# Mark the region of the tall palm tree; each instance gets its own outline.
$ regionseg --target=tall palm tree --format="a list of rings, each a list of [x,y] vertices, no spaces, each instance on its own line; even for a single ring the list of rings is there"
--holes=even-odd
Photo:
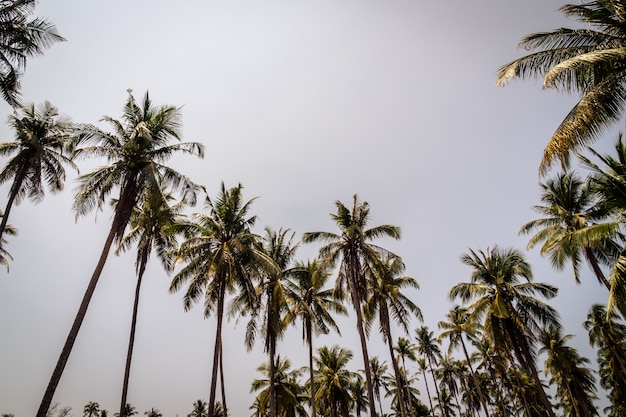
[[[467,334],[468,337],[473,338],[478,334],[481,325],[475,321],[469,320],[469,313],[467,309],[457,305],[445,315],[446,321],[440,321],[437,326],[443,330],[438,337],[439,341],[444,338],[449,338],[449,344],[448,355],[454,349],[460,345],[462,349],[473,380],[474,386],[479,395],[480,401],[486,416],[490,417],[486,396],[482,390],[476,374],[473,369],[471,360],[462,334]]]
[[[163,184],[180,194],[182,200],[195,204],[195,196],[199,189],[189,178],[163,164],[178,152],[203,157],[203,145],[193,142],[180,144],[181,130],[181,110],[173,106],[153,106],[148,94],[138,104],[130,91],[120,121],[107,116],[102,119],[112,125],[112,131],[108,132],[91,125],[82,126],[75,144],[77,156],[104,156],[110,164],[95,169],[92,173],[80,176],[74,207],[77,216],[82,216],[94,209],[100,209],[113,190],[118,188],[119,192],[111,226],[98,262],[89,283],[37,413],[37,417],[44,417],[54,394],[87,311],[92,296],[113,243],[122,239],[135,207],[148,190]],[[83,148],[79,146],[94,144]]]
[[[540,166],[540,172],[544,174],[557,159],[567,166],[571,154],[599,137],[608,127],[622,118],[626,104],[626,17],[623,0],[593,0],[577,4],[567,4],[558,9],[568,18],[574,18],[581,24],[579,29],[560,28],[552,31],[532,34],[523,38],[519,45],[531,53],[498,68],[497,84],[503,85],[513,78],[543,78],[543,88],[553,88],[567,92],[579,93],[581,98],[561,123],[547,144]]]
[[[238,291],[240,297],[247,297],[247,305],[252,306],[259,302],[254,283],[259,270],[270,270],[273,263],[258,247],[259,236],[255,235],[251,230],[257,220],[256,216],[247,216],[254,198],[246,202],[243,198],[243,188],[241,184],[227,190],[222,182],[221,190],[217,198],[208,202],[209,214],[197,213],[193,215],[193,220],[178,226],[187,238],[179,248],[176,262],[182,262],[186,264],[174,277],[170,286],[170,292],[176,292],[188,283],[183,299],[184,308],[187,312],[195,303],[204,297],[204,313],[207,318],[215,311],[217,322],[214,349],[208,412],[208,417],[214,417],[217,380],[217,373],[222,355],[222,332],[226,295]],[[228,413],[224,397],[222,401],[226,413]]]
[[[597,398],[596,394],[595,379],[591,369],[586,367],[589,360],[579,355],[578,351],[565,343],[574,336],[570,335],[563,335],[561,329],[549,326],[541,330],[538,337],[541,347],[537,353],[546,353],[545,370],[552,375],[552,380],[557,386],[556,392],[566,414],[576,417],[588,417],[597,416],[598,412],[592,401]]]
[[[388,260],[384,260],[381,266],[372,268],[373,273],[369,278],[370,294],[364,306],[364,316],[368,329],[374,319],[378,318],[381,333],[388,346],[397,386],[402,387],[400,380],[400,370],[394,354],[394,347],[391,329],[392,318],[408,335],[411,316],[416,316],[419,320],[423,319],[421,311],[418,306],[401,291],[406,288],[418,289],[419,285],[414,278],[402,275],[405,269],[403,262],[398,258],[393,258]],[[405,402],[402,390],[398,391],[401,416],[405,417],[409,415],[405,407]]]
[[[290,320],[301,319],[303,326],[303,340],[307,344],[309,353],[309,392],[311,407],[311,417],[316,417],[316,408],[314,383],[315,379],[313,363],[313,334],[329,334],[331,327],[340,335],[340,331],[331,313],[346,314],[347,310],[336,296],[334,290],[324,288],[330,276],[329,268],[324,267],[317,259],[306,263],[297,262],[294,268],[288,273],[285,287],[291,308],[290,314],[286,318]]]
[[[275,231],[266,226],[266,233],[262,241],[258,245],[258,249],[265,254],[272,267],[264,271],[259,271],[260,279],[258,290],[261,304],[247,305],[249,298],[244,294],[233,300],[230,310],[231,316],[241,311],[244,315],[249,311],[251,318],[247,328],[245,343],[249,351],[255,342],[258,325],[258,321],[262,320],[261,329],[264,340],[264,348],[269,357],[269,409],[270,417],[276,417],[276,394],[274,380],[275,372],[274,372],[277,342],[283,336],[288,324],[286,317],[290,310],[287,293],[285,277],[297,249],[298,245],[293,243],[294,232],[290,234],[290,229],[282,229]]]
[[[318,349],[318,354],[315,358],[317,368],[316,375],[316,393],[315,391],[316,402],[321,405],[330,417],[348,416],[351,400],[351,394],[349,388],[355,374],[346,368],[347,364],[352,358],[352,352],[336,345],[330,348],[325,346]]]
[[[68,165],[78,171],[77,167],[67,155],[72,125],[68,119],[60,115],[57,108],[47,101],[39,105],[30,104],[19,109],[19,113],[8,116],[8,122],[15,135],[14,141],[0,143],[0,156],[6,156],[11,157],[0,173],[0,184],[12,180],[7,202],[0,224],[0,237],[4,233],[13,204],[18,204],[26,197],[35,202],[40,202],[44,195],[44,182],[53,193],[63,190],[66,176],[64,165]],[[2,70],[1,46],[0,48],[0,78]],[[0,9],[0,28],[2,25]],[[0,45],[2,40],[0,31]]]
[[[135,336],[140,293],[143,277],[151,252],[155,250],[164,269],[169,272],[174,268],[171,253],[176,248],[177,240],[171,229],[177,219],[177,215],[184,205],[184,201],[174,205],[170,205],[173,196],[161,186],[149,188],[138,205],[134,209],[130,219],[131,230],[123,237],[116,252],[127,251],[135,242],[137,246],[137,255],[135,264],[137,276],[129,339],[122,390],[120,410],[120,415],[126,403]]]
[[[426,326],[420,326],[416,331],[417,350],[427,362],[434,384],[438,404],[442,404],[442,400],[440,396],[440,392],[434,370],[433,365],[437,365],[439,360],[442,356],[437,339],[434,337],[434,333]],[[447,408],[441,408],[444,416],[448,417]]]
[[[83,417],[99,417],[100,413],[100,407],[98,403],[90,401],[84,406],[83,411]]]
[[[400,230],[397,226],[389,225],[381,225],[366,229],[370,220],[369,213],[370,209],[368,202],[360,202],[357,195],[354,195],[352,209],[347,208],[341,201],[336,201],[337,213],[330,215],[340,230],[341,234],[329,232],[311,232],[303,234],[303,242],[308,243],[320,241],[326,243],[319,251],[319,258],[326,264],[335,266],[340,259],[339,271],[336,283],[336,288],[339,294],[345,294],[346,287],[356,314],[357,329],[360,339],[368,391],[368,400],[370,404],[374,404],[374,399],[366,337],[361,309],[363,304],[366,300],[368,288],[366,272],[374,266],[381,266],[381,259],[391,259],[398,256],[379,246],[372,244],[371,241],[381,237],[400,238]],[[376,415],[375,407],[370,407],[370,413],[371,417]]]
[[[558,327],[558,312],[535,296],[538,295],[550,300],[556,295],[557,289],[551,285],[533,282],[533,277],[530,265],[519,251],[514,249],[500,249],[496,247],[490,250],[476,252],[472,250],[461,257],[462,262],[472,268],[471,281],[467,283],[459,283],[452,288],[449,294],[451,299],[458,297],[464,302],[473,302],[467,307],[473,319],[483,321],[484,333],[490,340],[498,353],[512,362],[515,358],[522,369],[527,370],[534,381],[541,404],[541,408],[551,417],[555,416],[538,374],[535,361],[536,335],[540,329],[550,324]]]
[[[25,69],[27,58],[43,54],[43,51],[55,43],[66,40],[58,34],[54,24],[43,18],[28,19],[35,7],[37,0],[0,0],[0,94],[6,102],[14,108],[20,105],[20,94],[21,78]]]
[[[567,260],[571,261],[576,283],[580,282],[579,266],[582,256],[586,259],[600,283],[609,289],[610,286],[599,264],[612,265],[622,249],[613,238],[619,233],[619,222],[607,222],[611,212],[598,206],[594,190],[574,173],[560,173],[554,178],[540,184],[542,189],[541,200],[544,205],[534,206],[535,210],[545,217],[528,222],[521,227],[520,234],[535,232],[527,246],[527,250],[542,242],[541,255],[549,255],[553,266],[557,269],[563,269]]]
[[[281,359],[279,354],[276,358],[274,369],[275,376],[271,376],[268,363],[264,363],[256,369],[265,377],[262,379],[256,379],[252,382],[252,386],[250,392],[260,392],[255,399],[255,403],[258,404],[260,415],[266,415],[270,408],[271,386],[273,383],[276,399],[276,415],[280,417],[295,417],[298,415],[304,415],[304,410],[302,404],[303,397],[302,393],[303,389],[298,382],[301,372],[299,369],[291,370],[291,363],[289,359]]]

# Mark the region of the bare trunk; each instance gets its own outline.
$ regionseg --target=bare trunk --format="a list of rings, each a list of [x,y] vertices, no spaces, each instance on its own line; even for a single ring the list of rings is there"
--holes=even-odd
[[[407,402],[404,397],[404,386],[400,378],[400,371],[393,350],[393,341],[389,324],[389,319],[387,306],[384,302],[380,305],[383,321],[385,322],[383,327],[385,334],[394,371],[395,378],[398,397],[398,401],[400,406],[401,417],[408,417],[406,406]],[[405,373],[406,382],[408,386],[408,377]],[[381,409],[381,416],[382,414],[382,407]]]
[[[441,400],[440,394],[437,382],[432,365],[432,364],[431,360],[429,356],[427,356],[429,366],[431,374],[432,377],[434,382],[438,403],[440,407],[442,410],[442,415],[446,416],[447,417],[447,413],[445,408],[444,408],[442,403]]]
[[[221,338],[225,292],[225,283],[223,277],[217,277],[220,281],[219,285],[220,285],[217,309],[217,324],[212,373],[210,389],[210,393],[208,409],[208,417],[214,417],[215,407],[216,385],[218,376],[217,372],[219,367],[222,343]]]
[[[146,253],[142,253],[140,267],[137,276],[137,282],[135,292],[135,296],[132,315],[127,357],[125,367],[121,400],[119,417],[128,417],[125,415],[127,399],[127,395],[134,344],[137,318],[138,312],[138,306],[143,275],[144,274],[148,256]]]
[[[269,361],[270,383],[270,417],[277,417],[276,400],[275,372],[275,353],[276,339],[275,335],[273,331],[269,331],[270,342],[269,351]]]
[[[430,409],[431,409],[431,413],[433,417],[437,417],[436,416],[434,412],[434,408],[432,403],[432,399],[430,393],[426,375],[425,368],[423,371],[423,375],[429,401]]]
[[[106,261],[118,227],[118,222],[114,219],[112,226],[106,241],[97,265],[93,273],[77,313],[50,380],[37,413],[35,417],[46,417],[49,408],[55,392],[68,360],[72,349],[88,308],[89,304]]]
[[[306,333],[308,342],[309,356],[310,385],[310,390],[311,412],[311,417],[316,417],[315,387],[314,377],[313,358],[312,333],[312,326],[310,320],[306,324]]]
[[[220,349],[220,381],[222,400],[222,405],[224,413],[224,417],[228,417],[228,411],[226,403],[225,383],[224,379],[223,358],[223,350]]]
[[[465,345],[462,335],[460,335],[463,351],[471,373],[473,381],[477,389],[481,403],[485,412],[486,417],[491,417],[487,406],[486,400],[478,379],[473,369],[470,358]]]
[[[22,183],[26,175],[26,169],[22,168],[19,173],[15,178],[10,190],[9,197],[8,201],[3,214],[2,219],[0,223],[0,248],[2,245],[2,237],[6,228],[8,220],[9,214]]]
[[[594,254],[591,248],[587,247],[585,250],[585,254],[594,273],[597,279],[600,284],[605,286],[610,291],[610,285],[608,281],[602,271],[599,265],[597,258]]]

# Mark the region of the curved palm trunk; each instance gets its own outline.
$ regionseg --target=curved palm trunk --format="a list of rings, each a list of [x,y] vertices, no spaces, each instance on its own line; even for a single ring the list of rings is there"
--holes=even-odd
[[[39,408],[36,417],[46,417],[49,408],[56,389],[68,360],[72,349],[88,308],[91,299],[104,266],[117,231],[119,221],[114,219],[111,229],[108,235],[98,262],[89,283],[63,348],[43,397]]]
[[[1,237],[3,236],[8,220],[9,214],[22,183],[27,173],[26,169],[22,168],[19,173],[15,178],[10,190],[9,197],[8,201],[3,214],[2,219],[0,223],[0,248],[2,244]]]
[[[221,354],[222,342],[221,338],[224,306],[225,290],[225,278],[221,276],[216,279],[220,280],[219,285],[220,285],[218,302],[217,307],[217,320],[216,337],[214,349],[214,354],[210,390],[208,410],[208,417],[214,417],[215,409],[216,386],[218,377],[217,373],[219,366]]]
[[[311,417],[316,417],[315,387],[314,378],[313,357],[312,334],[312,325],[309,319],[306,324],[306,334],[308,342],[309,356],[310,385],[310,390],[311,412]]]
[[[125,369],[122,392],[119,417],[127,417],[125,414],[127,399],[127,395],[132,357],[134,345],[139,300],[141,284],[148,258],[148,253],[144,250],[141,256],[141,260],[140,267],[138,272],[132,316],[128,348]]]
[[[600,284],[605,286],[610,291],[610,284],[606,278],[599,265],[599,263],[591,248],[587,247],[583,250],[585,250],[585,254],[594,273]]]
[[[473,381],[478,391],[480,401],[485,412],[486,417],[491,417],[488,409],[486,400],[478,379],[473,369],[470,358],[465,345],[462,334],[460,335],[461,343],[466,360],[468,364]]]

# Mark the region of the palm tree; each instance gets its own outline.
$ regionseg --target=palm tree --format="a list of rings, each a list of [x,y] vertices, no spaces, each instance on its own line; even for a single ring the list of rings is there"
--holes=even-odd
[[[148,417],[163,417],[162,412],[161,414],[160,410],[153,408],[151,408],[151,409],[143,413]]]
[[[265,415],[269,411],[272,393],[275,392],[276,406],[276,416],[283,417],[293,417],[304,414],[304,410],[302,404],[303,397],[302,393],[303,389],[298,382],[301,372],[299,369],[291,370],[291,363],[289,359],[281,359],[279,354],[275,363],[273,376],[270,375],[270,368],[267,363],[264,363],[256,369],[263,374],[264,379],[256,379],[252,382],[251,393],[260,391],[255,400],[258,405],[260,415]],[[274,389],[271,388],[273,383]]]
[[[600,262],[612,265],[622,248],[612,239],[618,233],[619,223],[606,221],[610,213],[598,206],[594,190],[574,173],[561,173],[555,178],[540,184],[542,189],[541,200],[544,205],[533,207],[536,211],[546,217],[528,222],[521,227],[520,234],[535,232],[528,244],[527,250],[542,242],[541,255],[549,255],[553,266],[560,271],[567,261],[571,261],[576,282],[580,284],[579,269],[581,255],[585,257],[600,283],[611,288],[600,266]]]
[[[6,244],[7,240],[4,236],[8,236],[9,235],[13,236],[17,234],[17,229],[11,225],[6,225],[4,232],[2,236],[0,236],[0,262],[7,270],[9,273],[9,260],[13,260],[11,255],[3,246]],[[4,215],[0,212],[0,218]]]
[[[469,313],[467,309],[457,305],[445,315],[446,321],[440,321],[437,326],[443,330],[438,337],[439,341],[444,338],[449,338],[449,344],[448,355],[454,349],[460,345],[461,346],[475,386],[479,396],[481,404],[486,416],[491,417],[487,405],[486,395],[482,390],[476,374],[472,366],[471,360],[464,341],[463,334],[467,334],[468,337],[473,338],[479,332],[480,324],[475,321],[469,320]]]
[[[98,403],[96,402],[89,402],[84,406],[83,411],[83,417],[99,417],[100,413],[100,407]]]
[[[501,67],[498,71],[497,83],[503,85],[513,78],[543,78],[543,86],[580,94],[581,98],[561,123],[547,144],[540,166],[540,172],[544,174],[557,159],[566,166],[572,153],[601,136],[603,131],[622,117],[626,103],[626,36],[624,6],[622,0],[593,0],[578,4],[567,4],[558,9],[568,18],[574,18],[582,24],[580,29],[559,28],[553,31],[531,34],[522,39],[519,46],[532,52]]]
[[[360,374],[355,374],[355,376],[352,380],[349,387],[350,392],[352,399],[351,404],[354,411],[356,415],[356,417],[360,417],[362,412],[366,411],[370,405],[367,399],[367,390],[364,384],[363,379]]]
[[[138,412],[134,406],[128,403],[126,403],[123,412],[125,416],[131,417],[138,414]],[[122,415],[117,413],[114,413],[114,417],[122,417]]]
[[[200,399],[197,399],[193,404],[193,408],[192,412],[187,415],[187,417],[206,417],[207,415],[207,410],[208,406],[207,402],[204,401]]]
[[[482,320],[485,335],[490,339],[498,354],[513,362],[514,357],[522,368],[528,371],[534,381],[541,405],[550,417],[555,417],[552,408],[536,370],[534,347],[538,330],[550,324],[558,327],[558,313],[544,302],[534,296],[538,295],[551,300],[556,294],[558,289],[547,284],[534,282],[531,267],[520,252],[514,249],[500,249],[496,247],[491,250],[476,252],[472,250],[461,257],[462,262],[473,269],[470,283],[459,283],[451,289],[449,294],[451,299],[458,297],[464,302],[474,301],[467,307],[470,312],[470,319]]]
[[[137,245],[137,256],[135,264],[137,275],[137,281],[131,321],[131,325],[124,376],[120,409],[120,415],[123,411],[123,407],[126,403],[135,336],[139,300],[142,281],[146,266],[153,248],[157,253],[163,267],[168,272],[173,269],[173,262],[170,254],[176,247],[176,238],[171,229],[177,219],[177,215],[184,205],[184,201],[171,207],[169,203],[174,197],[160,186],[148,189],[142,199],[139,206],[135,207],[130,219],[131,230],[122,239],[116,252],[127,251],[136,241]]]
[[[383,386],[384,388],[386,384],[385,379],[385,374],[387,371],[387,366],[385,362],[380,362],[378,356],[373,356],[375,357],[370,358],[370,370],[372,374],[372,385],[373,383],[375,397],[379,405],[380,415],[383,416],[383,412],[380,391]]]
[[[315,358],[317,368],[316,375],[316,390],[315,394],[316,402],[321,405],[328,415],[332,417],[347,416],[349,413],[349,409],[351,401],[351,394],[349,389],[351,382],[355,377],[354,373],[346,369],[347,364],[352,358],[352,352],[336,345],[331,348],[325,346],[318,349],[318,354]]]
[[[442,404],[440,393],[435,375],[433,365],[438,365],[438,359],[442,356],[440,351],[438,342],[433,332],[429,330],[427,326],[422,326],[416,330],[417,350],[427,362],[435,387],[438,404]],[[446,408],[441,408],[444,416],[448,416]]]
[[[370,243],[374,239],[382,237],[400,238],[400,228],[390,225],[381,225],[366,230],[369,220],[369,206],[367,202],[359,202],[358,195],[353,196],[353,205],[351,211],[341,201],[336,201],[337,213],[330,215],[340,229],[341,235],[330,232],[311,232],[303,234],[303,242],[308,243],[319,241],[326,243],[319,251],[319,256],[323,263],[334,266],[341,259],[338,276],[336,282],[336,289],[340,295],[344,295],[346,286],[356,315],[356,321],[357,329],[360,339],[368,391],[368,400],[370,404],[374,404],[374,398],[369,361],[366,338],[361,309],[363,304],[366,300],[368,287],[366,272],[374,266],[381,266],[381,259],[391,259],[398,256],[385,249]],[[376,415],[375,407],[370,407],[370,413],[371,417]]]
[[[563,335],[561,329],[551,326],[540,331],[538,338],[541,345],[538,354],[546,353],[545,372],[552,374],[552,380],[557,386],[557,395],[560,399],[563,408],[566,414],[576,417],[590,417],[598,415],[597,409],[593,404],[594,399],[597,399],[596,394],[595,379],[591,370],[585,366],[590,360],[580,356],[577,350],[565,344],[574,336],[570,335]]]
[[[286,319],[290,320],[301,319],[303,324],[303,340],[307,344],[309,353],[309,393],[311,405],[311,417],[316,417],[316,406],[314,394],[314,383],[315,379],[313,363],[313,334],[328,334],[331,327],[340,335],[340,331],[331,313],[346,314],[347,310],[336,297],[333,290],[324,288],[330,276],[329,269],[324,267],[316,260],[305,263],[297,262],[295,266],[287,275],[287,280],[285,286],[291,310]]]
[[[78,191],[73,209],[78,217],[94,209],[100,209],[113,189],[119,187],[119,192],[111,226],[98,262],[89,283],[37,413],[37,417],[44,417],[51,401],[72,349],[113,242],[122,239],[135,207],[147,191],[163,184],[180,194],[182,200],[194,204],[196,192],[200,189],[190,179],[164,164],[176,153],[180,152],[203,157],[203,146],[198,143],[171,143],[181,138],[180,109],[172,106],[153,106],[147,92],[139,105],[130,92],[120,121],[107,116],[102,119],[112,125],[113,131],[107,132],[88,124],[80,127],[75,145],[76,156],[105,156],[110,164],[95,169],[92,173],[80,176]],[[80,146],[94,143],[90,147],[80,148]]]
[[[244,202],[243,197],[243,188],[241,184],[227,190],[223,182],[217,199],[208,201],[209,214],[195,213],[192,220],[177,227],[188,237],[178,249],[177,262],[187,263],[174,277],[170,286],[170,292],[178,291],[184,284],[189,283],[183,299],[184,310],[188,311],[195,303],[204,297],[204,313],[207,318],[215,311],[217,321],[208,412],[208,417],[214,417],[217,373],[222,353],[222,328],[226,295],[238,289],[239,297],[248,297],[247,306],[254,306],[259,302],[253,280],[260,270],[270,270],[273,263],[258,247],[257,242],[260,238],[250,231],[256,221],[256,216],[248,217],[248,212],[254,199]],[[227,410],[224,397],[222,401],[226,414]]]
[[[25,69],[27,58],[43,54],[43,51],[55,43],[66,40],[56,32],[55,25],[43,18],[28,19],[35,9],[36,0],[0,0],[0,93],[5,101],[14,108],[20,105],[19,91],[21,82],[21,78]]]
[[[428,361],[424,358],[418,358],[416,362],[424,380],[425,388],[426,386],[427,396],[429,401],[430,411],[432,416],[435,417],[434,407],[432,402],[432,398],[429,387],[426,372],[428,369]]]
[[[412,314],[422,321],[422,313],[418,306],[409,298],[401,292],[405,288],[419,289],[418,285],[414,278],[401,275],[406,267],[398,257],[383,261],[382,268],[373,268],[374,275],[369,276],[370,294],[364,306],[364,316],[366,323],[369,327],[377,315],[383,340],[387,343],[398,388],[402,387],[400,380],[400,370],[394,352],[393,339],[391,333],[391,317],[408,335],[409,331],[409,322]],[[408,417],[402,390],[398,391],[401,416]]]
[[[7,203],[0,224],[0,237],[4,233],[13,204],[19,204],[25,196],[36,203],[42,200],[44,193],[44,182],[53,193],[63,190],[66,176],[64,165],[68,165],[78,171],[77,167],[66,154],[71,135],[71,129],[72,125],[68,119],[60,115],[57,109],[47,101],[39,105],[30,104],[19,109],[19,114],[9,115],[8,122],[14,132],[15,141],[0,143],[0,156],[12,156],[0,173],[0,184],[12,180]],[[2,62],[1,41],[1,28],[0,31],[0,91],[2,90],[1,83]],[[0,29],[2,12],[0,8]]]

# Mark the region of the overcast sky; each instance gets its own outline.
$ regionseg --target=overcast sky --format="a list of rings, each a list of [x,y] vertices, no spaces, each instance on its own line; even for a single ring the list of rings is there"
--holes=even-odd
[[[258,196],[250,212],[259,216],[258,233],[266,226],[291,228],[299,239],[305,231],[337,231],[329,216],[337,199],[349,205],[355,193],[371,205],[372,226],[389,222],[402,228],[401,242],[378,242],[400,254],[422,289],[411,294],[424,313],[425,324],[433,330],[453,304],[446,295],[455,283],[469,280],[470,270],[458,260],[468,250],[497,246],[524,249],[529,237],[516,235],[522,223],[538,217],[531,207],[539,203],[538,164],[546,142],[576,98],[545,90],[538,83],[517,81],[504,88],[495,86],[496,68],[524,54],[516,45],[525,34],[572,25],[556,10],[563,3],[554,0],[400,1],[264,1],[56,0],[39,2],[35,15],[49,18],[68,41],[54,46],[42,57],[30,60],[23,83],[24,100],[32,102],[50,101],[74,121],[97,123],[104,114],[119,118],[129,87],[139,99],[148,89],[154,103],[182,106],[185,140],[205,143],[206,158],[178,157],[171,164],[215,194],[223,180],[228,188],[243,183],[246,200]],[[76,220],[71,210],[75,173],[70,172],[65,192],[48,196],[37,206],[27,201],[14,208],[9,222],[20,230],[7,247],[14,258],[10,273],[0,272],[0,412],[23,417],[34,416],[107,234],[111,218],[110,210]],[[128,399],[141,413],[154,406],[166,416],[186,416],[196,398],[208,399],[215,322],[203,319],[200,307],[184,313],[181,294],[168,294],[169,279],[154,258],[146,270]],[[81,416],[84,404],[94,400],[113,414],[119,403],[135,281],[134,252],[109,258],[54,399]],[[566,332],[576,335],[573,342],[595,365],[595,358],[581,325],[592,303],[606,301],[606,293],[585,266],[580,287],[574,284],[571,271],[555,272],[536,249],[526,253],[537,279],[561,287],[553,305],[560,310]],[[226,384],[232,416],[250,415],[250,385],[265,357],[260,343],[248,354],[243,347],[242,323],[228,322],[224,329]],[[355,351],[351,370],[363,368],[352,317],[341,321],[342,339],[335,334],[315,341],[317,345],[338,343]],[[278,348],[297,367],[307,365],[299,327],[292,329]],[[370,354],[389,360],[380,336],[371,334]],[[301,246],[297,259],[314,258],[317,245]],[[0,125],[0,141],[11,141],[13,134],[5,124]],[[609,134],[596,148],[609,149],[616,138]],[[83,173],[103,162],[92,161],[79,164]],[[0,186],[0,206],[4,206],[9,185]],[[0,118],[12,111],[2,102]]]

